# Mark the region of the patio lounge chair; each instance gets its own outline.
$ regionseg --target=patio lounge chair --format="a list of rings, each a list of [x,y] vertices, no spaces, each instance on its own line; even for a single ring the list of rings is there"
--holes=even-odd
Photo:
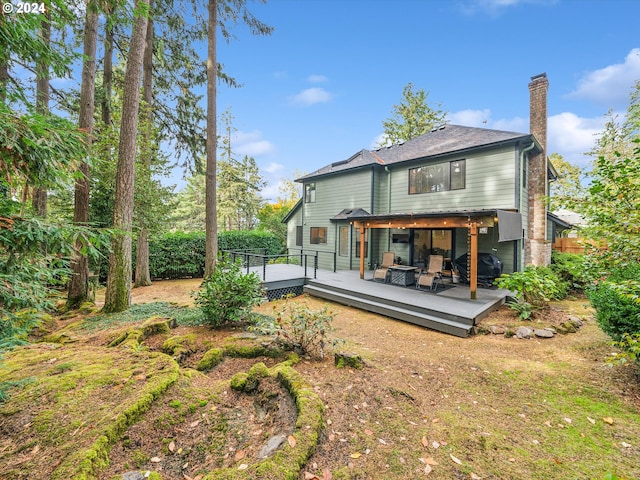
[[[427,270],[420,273],[416,282],[416,288],[419,289],[422,287],[429,287],[430,290],[437,289],[438,283],[441,283],[443,262],[444,258],[442,255],[430,255],[429,260],[429,266]]]
[[[377,265],[374,271],[374,275],[373,280],[376,281],[381,280],[386,283],[387,281],[387,275],[389,272],[389,267],[393,265],[394,263],[395,256],[394,252],[384,252],[382,261],[381,265]]]

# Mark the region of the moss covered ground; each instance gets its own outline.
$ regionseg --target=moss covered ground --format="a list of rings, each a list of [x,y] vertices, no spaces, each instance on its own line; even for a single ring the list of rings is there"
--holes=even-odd
[[[5,353],[0,370],[0,382],[10,382],[9,400],[0,406],[0,479],[117,479],[129,471],[149,472],[154,480],[195,479],[404,479],[408,478],[457,479],[571,479],[640,478],[640,379],[634,366],[610,366],[605,363],[614,351],[605,335],[597,328],[583,299],[557,303],[556,308],[581,317],[585,325],[575,333],[547,339],[520,340],[491,334],[460,339],[334,304],[336,336],[346,340],[340,351],[364,359],[364,368],[336,368],[330,355],[323,361],[291,358],[236,329],[213,331],[198,324],[196,311],[166,303],[137,305],[125,315],[104,315],[90,309],[61,317],[30,345]],[[272,437],[284,434],[285,442],[267,459],[258,458],[258,452]],[[325,303],[305,296],[295,300],[320,309]],[[268,314],[270,304],[256,310]],[[164,299],[170,297],[164,292],[153,294]]]

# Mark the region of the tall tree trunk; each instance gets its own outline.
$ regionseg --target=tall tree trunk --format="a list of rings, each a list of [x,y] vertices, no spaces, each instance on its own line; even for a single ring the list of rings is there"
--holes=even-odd
[[[104,46],[103,77],[103,86],[104,96],[102,100],[101,111],[102,122],[108,127],[111,123],[111,103],[112,89],[113,67],[114,35],[112,22],[114,21],[114,15],[111,10],[112,6],[108,4],[106,14],[106,20]]]
[[[6,91],[8,84],[9,77],[8,68],[8,62],[4,59],[0,59],[0,103],[6,103]]]
[[[217,259],[218,249],[216,187],[217,138],[216,123],[216,92],[217,70],[216,45],[217,23],[217,0],[209,0],[208,9],[209,18],[208,29],[207,89],[207,127],[206,150],[206,159],[205,234],[206,239],[205,254],[205,277],[213,272]]]
[[[152,104],[153,98],[152,88],[153,82],[153,51],[154,31],[153,16],[150,16],[147,26],[146,41],[143,63],[143,99],[147,108],[145,112],[146,116],[145,127],[143,133],[143,141],[145,146],[144,153],[142,157],[144,175],[149,181],[151,176],[151,166],[153,153],[153,149],[150,144],[152,140],[153,120]],[[137,287],[151,285],[149,265],[149,240],[147,226],[143,222],[137,239],[135,279],[134,286]],[[150,0],[150,9],[153,4],[153,0]]]
[[[2,50],[2,54],[0,54],[0,103],[5,104],[6,102],[8,82],[9,82],[9,55],[10,53],[6,43],[3,42],[0,46]],[[0,15],[0,25],[5,21],[7,16],[3,14],[4,15]]]
[[[38,113],[45,114],[49,113],[50,81],[49,65],[47,61],[41,59],[37,62],[36,69],[36,110]],[[44,218],[47,216],[47,189],[43,186],[34,189],[32,199],[32,205],[37,215]],[[50,20],[51,16],[49,7],[47,8],[44,20],[41,27],[40,36],[43,43],[49,49],[51,34],[51,25]]]
[[[84,57],[80,98],[79,129],[85,131],[87,135],[87,141],[90,147],[92,141],[95,89],[96,61],[97,33],[99,16],[96,7],[91,0],[87,0],[84,36]],[[67,304],[69,308],[76,308],[82,303],[88,300],[88,280],[89,274],[87,257],[80,252],[80,245],[78,244],[74,255],[71,261],[71,266],[73,273],[70,281]],[[84,225],[88,224],[89,214],[89,178],[90,172],[89,165],[83,162],[79,169],[81,174],[75,184],[74,207],[74,223]]]
[[[109,312],[125,311],[130,305],[132,270],[131,252],[132,248],[132,230],[137,129],[140,98],[140,90],[147,24],[147,16],[149,0],[137,0],[134,9],[137,13],[133,26],[130,47],[125,74],[119,147],[113,220],[113,227],[117,232],[111,242],[112,250],[109,260],[109,268],[104,311]]]

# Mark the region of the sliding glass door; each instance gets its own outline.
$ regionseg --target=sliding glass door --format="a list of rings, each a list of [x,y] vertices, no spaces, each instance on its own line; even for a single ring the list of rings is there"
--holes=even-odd
[[[428,256],[432,254],[437,255],[442,255],[446,262],[451,261],[453,254],[453,230],[449,229],[413,229],[411,248],[411,264],[418,267],[426,267],[428,260]]]

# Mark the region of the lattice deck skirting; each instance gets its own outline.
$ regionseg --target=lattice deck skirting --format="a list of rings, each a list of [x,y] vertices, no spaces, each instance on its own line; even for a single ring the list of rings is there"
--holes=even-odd
[[[280,299],[288,295],[299,296],[297,295],[302,295],[303,291],[303,285],[298,285],[296,286],[292,286],[281,288],[272,289],[267,291],[267,297],[268,301],[272,301]]]

